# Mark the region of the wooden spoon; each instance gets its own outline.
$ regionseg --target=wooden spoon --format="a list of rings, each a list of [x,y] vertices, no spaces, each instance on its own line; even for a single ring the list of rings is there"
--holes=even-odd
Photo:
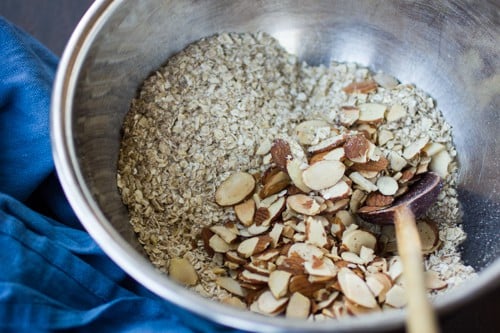
[[[435,333],[439,332],[436,316],[428,299],[425,283],[422,254],[421,243],[417,229],[415,218],[421,216],[436,200],[442,186],[441,178],[431,171],[421,175],[420,179],[410,187],[409,191],[400,197],[389,207],[371,211],[358,210],[358,215],[367,222],[379,224],[394,224],[396,233],[398,251],[403,265],[403,278],[405,279],[408,315],[406,325],[409,333]]]

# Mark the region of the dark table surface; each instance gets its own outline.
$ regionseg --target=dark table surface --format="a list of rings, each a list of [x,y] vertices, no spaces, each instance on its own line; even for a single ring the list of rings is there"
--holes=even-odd
[[[38,39],[56,54],[60,56],[64,49],[66,43],[79,20],[93,2],[92,0],[0,0],[0,15],[13,22]],[[445,315],[440,316],[440,325],[444,333],[500,333],[500,328],[500,286],[479,296],[474,300]]]

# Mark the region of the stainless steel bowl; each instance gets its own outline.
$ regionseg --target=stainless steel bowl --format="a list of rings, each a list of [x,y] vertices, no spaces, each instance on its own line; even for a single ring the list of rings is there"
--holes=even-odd
[[[453,309],[497,284],[500,276],[499,243],[500,193],[499,146],[500,34],[499,4],[495,1],[353,1],[347,0],[319,1],[279,0],[274,1],[124,0],[98,0],[85,15],[72,36],[61,61],[54,89],[52,111],[52,130],[55,161],[59,176],[69,200],[85,227],[109,256],[128,273],[149,289],[168,300],[207,318],[227,325],[251,330],[284,331],[368,331],[394,328],[403,325],[404,312],[396,311],[343,320],[336,323],[316,323],[278,318],[267,318],[214,303],[182,288],[157,271],[144,256],[131,228],[115,183],[121,124],[130,102],[141,82],[170,56],[201,37],[224,31],[265,31],[279,39],[286,49],[311,64],[327,63],[331,59],[356,62],[394,75],[404,82],[412,82],[432,94],[453,129],[460,162],[459,189],[460,200],[465,210],[464,227],[470,236],[462,248],[464,260],[480,271],[479,277],[436,300],[435,304],[440,313]]]

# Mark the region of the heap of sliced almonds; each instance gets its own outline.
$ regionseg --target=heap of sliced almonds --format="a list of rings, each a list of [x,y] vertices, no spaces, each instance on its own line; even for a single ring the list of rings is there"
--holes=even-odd
[[[391,132],[377,129],[381,123],[403,119],[407,114],[402,106],[367,103],[341,108],[339,118],[340,125],[334,126],[322,120],[309,120],[296,125],[294,139],[276,139],[267,150],[261,146],[258,151],[263,157],[263,172],[258,174],[243,172],[234,173],[221,184],[216,191],[215,200],[221,206],[234,208],[236,220],[202,229],[201,237],[208,253],[223,256],[225,268],[215,282],[233,295],[226,303],[244,307],[261,314],[273,316],[284,313],[287,317],[320,319],[365,313],[386,308],[399,308],[405,306],[404,285],[400,277],[402,272],[401,262],[396,254],[396,240],[393,226],[386,226],[377,234],[360,228],[355,212],[373,210],[390,205],[396,198],[406,192],[417,176],[431,168],[445,178],[451,159],[444,146],[422,138],[405,147],[401,154],[381,148],[392,136]],[[440,245],[437,226],[432,220],[421,220],[418,224],[425,254],[435,251]],[[378,87],[373,81],[354,83],[345,88],[346,93],[367,92]],[[435,272],[428,272],[428,288],[441,289],[447,286]]]

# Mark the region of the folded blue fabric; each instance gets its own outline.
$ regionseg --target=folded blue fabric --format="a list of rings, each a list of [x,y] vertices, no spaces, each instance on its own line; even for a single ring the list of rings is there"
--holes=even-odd
[[[50,332],[55,331],[110,332],[234,332],[183,310],[151,293],[132,279],[110,260],[83,229],[66,200],[55,175],[50,146],[49,123],[49,108],[52,83],[57,64],[57,58],[34,39],[0,17],[0,242],[0,332]]]

